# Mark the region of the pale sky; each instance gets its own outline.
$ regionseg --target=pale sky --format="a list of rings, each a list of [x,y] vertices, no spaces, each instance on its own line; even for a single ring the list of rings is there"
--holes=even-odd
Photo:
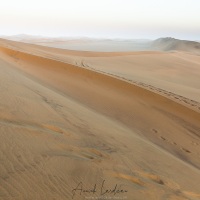
[[[31,0],[0,0],[0,35],[30,34],[35,35],[56,36],[82,36],[93,37],[116,38],[131,38],[135,39],[140,38],[153,39],[161,37],[173,37],[181,39],[200,40],[200,0]]]

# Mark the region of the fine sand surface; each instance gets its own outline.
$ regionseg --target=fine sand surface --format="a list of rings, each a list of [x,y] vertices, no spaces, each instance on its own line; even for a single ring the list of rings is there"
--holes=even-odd
[[[98,199],[163,200],[200,200],[200,59],[198,55],[185,52],[121,52],[110,53],[71,51],[3,40],[0,41],[0,199],[5,200],[37,200],[94,199]],[[80,190],[72,190],[76,188]]]

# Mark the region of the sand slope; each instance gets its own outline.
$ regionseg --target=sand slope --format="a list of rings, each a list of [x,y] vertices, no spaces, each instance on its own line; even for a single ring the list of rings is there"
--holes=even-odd
[[[101,195],[101,186],[105,179],[103,191],[112,189],[116,186],[124,191],[114,196],[129,199],[200,199],[199,185],[200,177],[200,147],[200,112],[199,101],[164,90],[159,84],[153,86],[133,78],[127,79],[126,71],[121,75],[115,71],[111,73],[111,68],[102,70],[102,66],[106,59],[117,60],[135,56],[148,57],[152,64],[156,56],[165,61],[166,54],[154,52],[126,53],[105,53],[75,52],[1,40],[0,54],[1,78],[0,90],[1,94],[0,109],[0,138],[0,199],[73,199],[87,199],[84,197],[97,197]],[[84,189],[89,190],[97,184],[96,193],[82,192],[71,192],[82,181]],[[113,197],[113,193],[108,193],[103,196]],[[179,59],[180,53],[172,56]]]

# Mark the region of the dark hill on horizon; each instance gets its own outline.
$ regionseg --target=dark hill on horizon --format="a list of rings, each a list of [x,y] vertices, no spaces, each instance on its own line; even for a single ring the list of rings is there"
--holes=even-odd
[[[154,50],[171,51],[186,51],[196,53],[200,53],[200,43],[198,42],[185,40],[181,40],[169,37],[165,38],[160,38],[152,42],[151,46]]]

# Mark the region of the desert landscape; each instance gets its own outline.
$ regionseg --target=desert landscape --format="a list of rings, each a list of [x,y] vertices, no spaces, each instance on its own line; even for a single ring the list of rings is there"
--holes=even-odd
[[[126,42],[113,41],[109,43],[109,52],[101,50],[105,45],[105,41],[99,46],[100,41],[87,41],[87,48],[85,40],[81,39],[73,41],[74,46],[66,41],[64,43],[71,45],[71,50],[61,42],[56,40],[44,40],[15,41],[10,39],[0,39],[0,200],[40,200],[95,199],[160,200],[200,200],[200,44],[195,42],[166,38],[150,41],[133,41],[137,48],[131,47],[132,51],[125,51]],[[123,42],[124,51],[115,50],[117,45],[119,49]],[[130,45],[126,48],[130,50]],[[82,51],[82,47],[87,51]],[[139,51],[138,46],[142,47]]]

